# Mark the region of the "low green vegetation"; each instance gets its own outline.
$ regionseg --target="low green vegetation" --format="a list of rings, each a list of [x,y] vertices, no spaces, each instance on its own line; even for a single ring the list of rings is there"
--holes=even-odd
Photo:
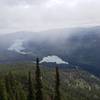
[[[39,66],[39,61],[37,58],[37,64],[35,65],[31,63],[26,63],[8,64],[1,64],[0,67],[0,100],[100,100],[100,79],[97,77],[89,73],[82,70],[70,69],[59,69],[58,67],[54,68],[45,67],[43,66]]]

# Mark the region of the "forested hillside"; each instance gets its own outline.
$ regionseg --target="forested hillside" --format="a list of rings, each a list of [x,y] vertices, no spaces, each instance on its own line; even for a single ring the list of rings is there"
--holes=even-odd
[[[35,65],[31,63],[25,63],[7,64],[1,64],[0,67],[0,100],[100,100],[100,79],[97,77],[83,70],[77,69],[64,69],[64,70],[58,67],[54,67],[50,68],[50,67],[39,66],[39,63],[37,58],[37,64]]]

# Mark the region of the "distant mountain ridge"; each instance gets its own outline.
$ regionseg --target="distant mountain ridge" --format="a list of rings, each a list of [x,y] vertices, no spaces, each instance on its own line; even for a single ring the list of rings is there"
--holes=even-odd
[[[98,27],[80,28],[73,28],[53,30],[41,32],[35,33],[37,32],[17,32],[0,36],[0,63],[7,63],[27,61],[34,61],[36,57],[39,57],[41,61],[42,59],[43,58],[47,56],[55,55],[59,57],[65,61],[65,62],[69,62],[70,64],[77,65],[85,69],[89,69],[87,70],[92,71],[96,70],[95,73],[98,72],[96,73],[100,72],[100,50],[100,28],[98,25]]]

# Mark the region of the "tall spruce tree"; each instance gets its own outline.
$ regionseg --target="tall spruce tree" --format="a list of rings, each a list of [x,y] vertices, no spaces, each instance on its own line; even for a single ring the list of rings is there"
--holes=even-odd
[[[31,72],[29,72],[28,79],[28,100],[34,100],[34,95],[33,84],[31,74]]]
[[[42,88],[41,75],[39,64],[39,58],[37,58],[36,61],[36,66],[35,79],[35,100],[43,100]]]
[[[56,77],[55,86],[55,93],[54,100],[61,100],[60,91],[60,81],[59,74],[59,70],[57,66],[56,69],[56,74],[55,79]]]

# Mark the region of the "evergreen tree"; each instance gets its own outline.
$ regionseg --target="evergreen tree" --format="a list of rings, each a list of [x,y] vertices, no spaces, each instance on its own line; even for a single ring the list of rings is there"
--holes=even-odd
[[[55,93],[54,100],[61,100],[60,93],[60,81],[59,74],[59,70],[57,66],[56,69],[56,75],[55,88]]]
[[[28,100],[34,100],[34,95],[33,84],[31,74],[31,72],[29,72],[28,79]]]
[[[7,97],[7,93],[5,85],[5,82],[4,81],[0,81],[0,100],[8,100]]]
[[[43,100],[42,88],[41,75],[39,64],[39,58],[37,58],[36,61],[36,66],[35,79],[35,83],[36,81],[35,86],[35,97],[36,95],[35,99],[38,100]]]

